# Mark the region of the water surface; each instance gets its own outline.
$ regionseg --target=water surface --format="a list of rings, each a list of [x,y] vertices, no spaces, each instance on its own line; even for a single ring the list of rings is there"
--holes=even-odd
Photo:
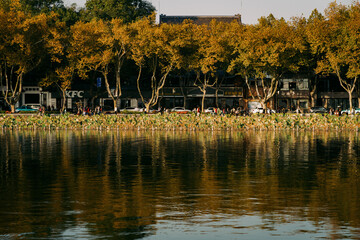
[[[261,131],[239,132],[205,132],[79,131],[2,131],[0,135],[0,239],[203,239],[360,239],[360,169],[359,165],[360,149],[359,135],[355,132],[285,132]]]

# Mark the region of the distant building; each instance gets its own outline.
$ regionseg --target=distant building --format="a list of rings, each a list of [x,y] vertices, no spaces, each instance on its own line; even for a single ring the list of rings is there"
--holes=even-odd
[[[203,25],[203,24],[207,25],[214,19],[219,22],[232,23],[230,22],[237,21],[240,25],[241,23],[241,15],[237,14],[233,16],[169,16],[162,14],[160,16],[160,24],[164,23],[173,24],[181,24],[184,20],[188,19],[193,21],[193,23],[199,25]]]

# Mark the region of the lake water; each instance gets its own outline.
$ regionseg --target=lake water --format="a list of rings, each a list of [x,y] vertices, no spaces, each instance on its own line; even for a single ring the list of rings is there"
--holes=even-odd
[[[284,132],[262,131],[236,132],[200,132],[84,131],[2,131],[0,135],[0,239],[205,239],[360,239],[360,147],[359,134],[355,132]]]

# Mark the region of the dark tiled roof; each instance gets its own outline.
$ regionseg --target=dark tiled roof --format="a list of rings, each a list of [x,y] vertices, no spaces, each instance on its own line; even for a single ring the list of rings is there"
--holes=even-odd
[[[161,14],[160,17],[160,24],[162,23],[177,24],[181,24],[184,20],[188,19],[194,21],[192,22],[198,25],[203,25],[203,24],[207,25],[214,19],[220,22],[230,23],[231,22],[235,20],[240,24],[241,24],[241,15],[238,14],[234,16],[168,16]]]

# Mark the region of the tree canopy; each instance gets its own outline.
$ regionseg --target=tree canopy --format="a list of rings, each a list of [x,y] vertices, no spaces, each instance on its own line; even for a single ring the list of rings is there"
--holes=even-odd
[[[347,6],[334,2],[325,10],[325,18],[316,20],[318,25],[310,41],[313,49],[319,49],[324,52],[325,56],[318,61],[318,65],[316,69],[317,73],[335,74],[344,90],[348,93],[349,97],[350,111],[352,111],[352,94],[357,84],[358,79],[360,75],[360,3],[355,1],[351,6]]]
[[[52,53],[51,61],[60,61],[56,55],[62,52],[60,36],[58,29],[58,24],[55,20],[56,16],[52,14],[48,15],[44,14],[39,14],[34,16],[22,12],[20,2],[16,0],[11,3],[9,11],[5,11],[4,9],[0,9],[0,32],[2,33],[0,36],[0,83],[2,87],[3,94],[7,103],[11,106],[13,111],[15,105],[19,99],[23,84],[24,75],[38,67],[39,65],[49,53]]]
[[[115,18],[119,18],[126,22],[131,22],[143,17],[149,16],[155,11],[155,7],[152,4],[145,0],[88,0],[86,3],[86,19],[98,18],[96,19],[110,20]]]
[[[141,97],[148,108],[155,105],[167,78],[172,71],[193,73],[196,77],[192,81],[206,96],[206,89],[215,85],[220,75],[226,70],[230,74],[241,76],[249,91],[251,97],[266,105],[276,92],[281,78],[287,73],[296,73],[303,69],[314,75],[321,75],[331,74],[338,77],[340,84],[349,95],[350,104],[360,73],[360,2],[355,2],[349,6],[333,3],[327,8],[324,15],[315,10],[307,19],[303,17],[288,21],[277,19],[272,15],[260,18],[257,24],[249,25],[242,25],[237,22],[227,23],[213,21],[208,25],[197,26],[189,20],[177,25],[169,24],[155,24],[154,6],[144,0],[88,0],[85,9],[79,10],[74,6],[64,8],[62,0],[2,0],[0,4],[0,78],[5,97],[10,105],[14,106],[19,98],[24,76],[33,71],[44,71],[40,64],[47,61],[47,76],[57,76],[57,80],[48,78],[48,83],[59,84],[62,80],[62,90],[68,88],[76,77],[88,78],[90,74],[97,72],[103,75],[107,92],[114,102],[114,108],[122,93],[121,84],[124,64],[138,70],[133,72],[134,83],[137,75],[137,86]],[[315,94],[316,80],[311,84],[311,94]],[[144,87],[151,91],[150,96],[142,95]]]

